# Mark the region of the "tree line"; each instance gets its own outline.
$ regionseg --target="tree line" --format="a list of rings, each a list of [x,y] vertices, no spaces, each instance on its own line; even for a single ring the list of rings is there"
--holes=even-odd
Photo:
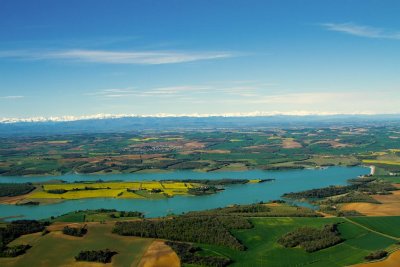
[[[245,229],[253,227],[248,220],[242,217],[234,216],[179,216],[179,217],[159,219],[160,220],[143,220],[127,222],[117,222],[113,230],[114,233],[127,236],[136,236],[150,238],[158,238],[176,241],[182,241],[200,243],[212,244],[225,246],[237,250],[243,250],[245,249],[244,245],[231,234],[229,230],[236,229]]]
[[[35,186],[33,184],[29,183],[1,183],[0,186],[0,197],[10,197],[22,195],[26,194],[34,190],[35,188]]]
[[[88,230],[87,229],[85,224],[83,227],[77,227],[79,228],[66,226],[63,229],[63,234],[69,235],[71,236],[82,237],[86,234]]]
[[[113,256],[117,254],[117,252],[109,250],[110,249],[106,249],[104,250],[100,250],[84,251],[80,251],[78,255],[74,258],[78,261],[96,262],[105,263],[110,263]]]
[[[388,252],[387,251],[379,250],[380,251],[376,251],[372,252],[366,256],[365,255],[365,259],[369,261],[376,260],[384,258],[388,255]]]
[[[348,180],[352,184],[345,186],[332,186],[316,189],[307,190],[299,192],[294,192],[286,193],[282,196],[286,198],[300,199],[304,198],[309,199],[320,199],[334,196],[341,195],[356,191],[361,193],[370,194],[389,194],[393,191],[398,190],[393,185],[386,181],[374,179],[362,178]]]
[[[201,211],[189,212],[185,214],[188,216],[200,216],[198,215],[207,216],[222,216],[220,215],[228,216],[257,217],[323,217],[311,209],[310,208],[302,207],[291,206],[284,204],[284,201],[279,200],[275,200],[274,203],[283,204],[276,206],[268,206],[262,202],[254,204],[242,205],[235,205],[227,207],[213,209],[209,210]]]
[[[207,256],[202,256],[197,253],[203,250],[202,249],[191,244],[187,243],[178,242],[172,241],[166,241],[165,244],[171,247],[176,253],[180,259],[181,263],[188,264],[192,264],[201,266],[222,267],[229,265],[233,261],[230,259],[225,257]]]
[[[16,220],[6,225],[6,227],[0,227],[0,257],[15,257],[24,253],[30,246],[28,245],[8,246],[8,244],[22,235],[34,233],[43,231],[48,224],[50,223],[46,222],[41,222],[34,220]]]
[[[287,248],[292,248],[298,246],[304,248],[308,252],[314,252],[326,248],[333,246],[344,241],[340,236],[340,234],[337,228],[337,224],[328,224],[321,229],[309,227],[302,227],[295,230],[282,236],[277,242]]]

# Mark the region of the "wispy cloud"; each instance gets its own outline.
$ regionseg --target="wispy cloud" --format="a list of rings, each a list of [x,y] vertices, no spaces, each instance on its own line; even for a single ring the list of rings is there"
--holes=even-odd
[[[204,85],[182,85],[178,86],[174,86],[160,87],[140,89],[140,90],[134,87],[119,88],[103,89],[98,91],[86,93],[83,95],[103,97],[105,98],[128,97],[132,96],[139,97],[174,97],[183,96],[186,94],[192,95],[212,92],[213,88],[209,86]]]
[[[400,40],[400,31],[390,31],[385,29],[368,26],[351,23],[323,23],[322,26],[328,30],[333,31],[340,32],[352,35],[361,37],[374,38],[391,39]]]
[[[305,92],[303,93],[295,93],[281,94],[269,95],[261,97],[262,96],[249,100],[248,99],[248,103],[257,104],[285,104],[292,105],[296,104],[305,105],[309,105],[319,103],[323,103],[329,101],[334,101],[342,99],[353,95],[349,93],[329,93],[315,92],[311,93]]]
[[[70,50],[56,50],[34,51],[22,50],[4,51],[0,51],[0,58],[9,58],[31,60],[70,60],[74,61],[95,63],[116,64],[128,64],[151,65],[170,64],[190,62],[205,60],[210,60],[228,58],[234,55],[230,52],[191,52],[169,51],[119,51],[97,50],[74,49]]]
[[[212,87],[200,85],[184,85],[180,86],[171,86],[154,88],[142,91],[143,95],[154,96],[173,96],[185,94],[187,93],[191,95],[200,93],[209,92],[212,88]]]
[[[230,86],[224,85],[203,84],[201,85],[181,85],[160,87],[148,88],[141,88],[141,89],[133,87],[117,88],[104,89],[93,92],[90,92],[83,94],[89,96],[93,96],[105,98],[140,97],[152,97],[165,98],[172,97],[176,99],[184,99],[198,97],[206,97],[209,95],[213,95],[229,97],[229,96],[244,97],[257,97],[259,88],[253,85]]]
[[[24,98],[24,96],[18,95],[10,95],[8,96],[0,96],[0,99],[19,99]]]
[[[124,97],[137,95],[137,91],[132,87],[127,87],[125,88],[113,88],[100,90],[98,91],[85,93],[84,95],[90,96],[94,96],[110,98]]]

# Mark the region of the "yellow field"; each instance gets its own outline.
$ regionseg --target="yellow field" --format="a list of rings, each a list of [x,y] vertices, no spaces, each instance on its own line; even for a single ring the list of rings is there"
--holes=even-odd
[[[95,198],[144,198],[143,195],[132,192],[128,192],[127,189],[134,190],[142,190],[150,192],[154,189],[160,189],[161,193],[152,193],[155,196],[164,194],[168,196],[180,195],[184,195],[188,193],[188,189],[191,188],[200,186],[200,184],[168,181],[145,181],[143,182],[112,182],[90,183],[70,183],[48,184],[43,184],[43,190],[37,190],[28,195],[28,199],[72,199]],[[49,193],[48,190],[66,190],[67,192],[61,194]],[[87,188],[96,188],[96,190],[90,189],[84,190]],[[151,194],[147,195],[151,198]]]
[[[249,180],[248,184],[249,183],[259,183],[262,181],[259,179],[252,179],[254,180]]]
[[[70,142],[69,140],[51,140],[49,141],[43,141],[33,142],[36,144],[66,144]]]
[[[189,190],[185,189],[181,188],[183,189],[165,189],[163,190],[165,194],[166,193],[168,196],[181,195],[186,195],[188,191]]]
[[[279,136],[272,136],[267,139],[273,140],[278,139],[283,139]]]
[[[196,186],[196,184],[190,183],[174,182],[166,181],[162,182],[156,181],[145,181],[143,182],[112,182],[90,183],[75,183],[47,184],[43,185],[43,189],[46,191],[50,190],[65,189],[63,190],[84,189],[87,187],[91,188],[110,189],[130,189],[137,190],[144,189],[142,190],[161,189],[165,188],[170,189],[175,189],[190,188]]]
[[[73,191],[69,191],[65,193],[61,194],[55,194],[42,191],[35,192],[30,195],[29,198],[34,199],[49,199],[47,198],[56,199],[72,199],[95,198],[105,198],[103,197],[110,198],[143,198],[135,193],[128,192],[124,189],[99,189],[97,190],[91,190]]]
[[[363,163],[368,164],[377,164],[394,165],[400,165],[400,161],[396,161],[382,160],[363,160]]]
[[[181,137],[159,137],[161,138],[155,137],[149,137],[145,138],[132,138],[128,140],[136,142],[142,142],[158,140],[173,141],[182,140],[185,138]]]
[[[147,137],[149,138],[132,138],[129,140],[133,141],[138,142],[143,142],[155,140],[157,140],[160,138]]]
[[[47,143],[52,144],[65,144],[71,142],[68,140],[55,140],[53,141],[47,141]]]
[[[122,189],[134,189],[136,190],[140,188],[141,183],[139,182],[106,182],[102,183],[82,183],[60,184],[46,184],[42,186],[45,191],[52,190],[62,189],[66,190],[81,189],[85,189],[85,187],[95,188],[99,188]]]
[[[162,182],[163,187],[166,189],[175,189],[192,188],[197,186],[201,186],[198,184],[193,183],[189,183],[171,182]]]
[[[383,156],[389,154],[386,152],[373,152],[372,155],[377,156]]]

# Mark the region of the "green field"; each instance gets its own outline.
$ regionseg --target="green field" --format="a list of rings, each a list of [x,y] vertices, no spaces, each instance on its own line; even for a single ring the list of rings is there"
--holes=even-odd
[[[232,228],[231,233],[247,248],[243,250],[235,250],[222,245],[196,244],[203,249],[198,253],[203,256],[223,256],[233,260],[232,266],[271,266],[275,267],[284,266],[334,266],[346,266],[358,263],[364,262],[364,257],[372,252],[379,250],[393,251],[399,248],[400,232],[398,225],[400,224],[400,217],[359,217],[345,218],[333,217],[329,218],[281,217],[252,217],[246,210],[247,206],[243,206],[243,215],[249,219],[254,227],[249,229],[244,228],[240,229]],[[113,259],[113,266],[136,266],[140,260],[145,250],[153,240],[131,236],[120,236],[111,232],[115,221],[128,218],[118,218],[118,211],[107,211],[90,211],[72,212],[53,219],[54,224],[49,227],[50,233],[43,236],[39,233],[26,235],[12,241],[9,245],[28,244],[33,245],[24,255],[14,258],[0,258],[0,266],[71,266],[74,262],[74,256],[82,250],[98,250],[107,248],[119,252]],[[321,228],[330,223],[338,224],[339,232],[344,241],[334,246],[310,253],[301,248],[286,248],[277,243],[280,237],[302,226]],[[93,221],[103,221],[107,223],[88,223],[88,234],[81,238],[68,236],[61,233],[64,222],[88,222]],[[231,207],[226,210],[227,214],[235,214]],[[110,220],[109,213],[114,213],[117,217]],[[206,216],[206,212],[200,212],[197,216]]]
[[[59,175],[72,172],[85,174],[92,173],[102,174],[119,173],[154,172],[173,170],[188,170],[209,171],[239,169],[289,169],[336,165],[374,164],[378,167],[382,166],[394,173],[400,172],[399,139],[392,139],[393,131],[400,132],[400,126],[386,127],[377,127],[367,126],[359,128],[343,127],[288,129],[241,129],[206,131],[197,130],[166,132],[143,131],[136,133],[66,134],[61,140],[59,136],[50,136],[3,139],[0,145],[0,175],[10,176],[29,175]]]
[[[384,176],[374,175],[374,177],[380,178],[395,184],[400,184],[400,176]]]
[[[399,242],[400,240],[400,216],[393,216],[389,217],[357,217],[351,218],[351,220],[356,222],[373,230],[379,232],[392,236],[399,238]]]
[[[234,260],[233,266],[317,266],[325,267],[328,266],[343,266],[362,262],[365,256],[371,252],[380,249],[384,249],[396,243],[395,240],[376,234],[345,220],[341,218],[255,218],[251,220],[255,226],[252,230],[238,230],[234,232],[235,236],[248,248],[247,251],[236,251],[216,246],[200,245],[206,252],[213,255],[218,254],[227,256]],[[279,245],[277,241],[281,236],[301,226],[321,227],[328,223],[339,223],[339,229],[345,241],[335,246],[316,252],[308,253],[299,248],[285,248]]]
[[[143,254],[152,241],[152,239],[146,239],[131,237],[125,237],[111,234],[112,224],[95,224],[88,227],[88,232],[83,238],[66,236],[59,231],[55,231],[43,236],[39,233],[24,236],[12,242],[12,245],[27,243],[32,245],[25,255],[14,258],[0,258],[0,265],[5,267],[12,266],[18,267],[35,266],[47,267],[58,266],[69,266],[75,263],[74,257],[82,250],[99,250],[107,248],[119,252],[113,257],[112,261],[115,266],[137,266]],[[86,263],[78,266],[105,266],[103,265]]]

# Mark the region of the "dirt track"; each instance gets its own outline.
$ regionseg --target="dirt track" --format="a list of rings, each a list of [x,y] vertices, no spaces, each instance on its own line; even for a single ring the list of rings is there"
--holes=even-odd
[[[176,253],[168,246],[163,242],[165,241],[155,240],[149,247],[143,256],[138,266],[141,267],[180,267],[180,261]]]

